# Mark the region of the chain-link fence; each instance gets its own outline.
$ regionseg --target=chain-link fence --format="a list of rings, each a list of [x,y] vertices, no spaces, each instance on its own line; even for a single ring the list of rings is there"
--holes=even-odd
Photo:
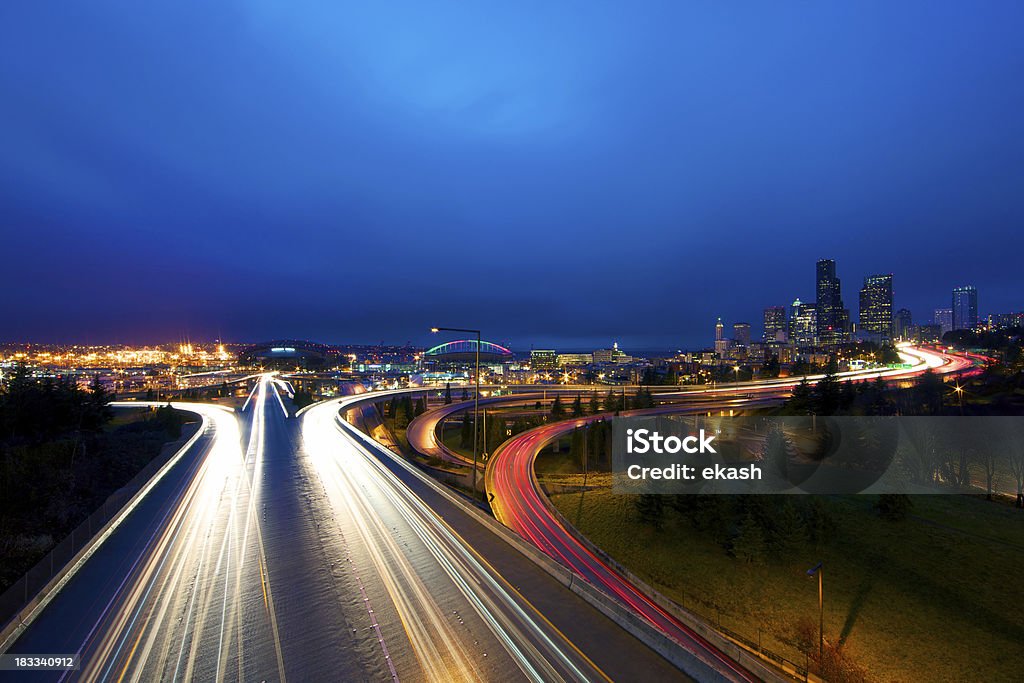
[[[124,486],[116,491],[96,510],[64,539],[58,543],[34,566],[0,596],[0,624],[7,624],[32,601],[54,580],[62,576],[76,558],[106,527],[132,498],[187,441],[193,435],[197,425],[185,425],[182,436],[178,441],[165,444],[158,456],[152,460]]]

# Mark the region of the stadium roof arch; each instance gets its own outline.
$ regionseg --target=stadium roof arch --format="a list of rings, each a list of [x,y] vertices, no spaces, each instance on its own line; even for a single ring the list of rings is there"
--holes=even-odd
[[[467,340],[456,340],[440,344],[424,352],[424,359],[442,362],[474,362],[476,358],[477,342],[474,338]],[[514,354],[505,347],[488,341],[480,341],[480,362],[485,363],[500,363],[512,360]]]

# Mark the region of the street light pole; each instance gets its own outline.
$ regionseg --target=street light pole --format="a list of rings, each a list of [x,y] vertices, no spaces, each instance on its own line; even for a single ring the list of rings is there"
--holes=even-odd
[[[481,331],[476,329],[443,327],[432,327],[430,332],[435,333],[442,331],[476,333],[475,368],[474,422],[473,435],[473,461],[472,486],[474,497],[477,493],[477,474],[479,439],[478,440],[479,428],[480,363]]]
[[[819,562],[816,566],[806,571],[808,576],[812,576],[817,575],[818,579],[819,607],[819,667],[821,666],[823,658],[823,562]]]

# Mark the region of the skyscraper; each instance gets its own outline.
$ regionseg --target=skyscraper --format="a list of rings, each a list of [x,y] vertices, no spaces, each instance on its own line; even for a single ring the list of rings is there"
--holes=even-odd
[[[836,274],[836,265],[833,259],[822,259],[817,262],[816,273],[816,285],[817,307],[816,320],[818,343],[826,345],[831,345],[841,343],[846,340],[846,330],[842,320],[844,307],[842,302],[840,281]]]
[[[799,346],[804,347],[817,345],[819,341],[817,337],[817,307],[815,303],[802,303],[797,299],[793,304],[796,311],[791,321],[792,328],[791,339]]]
[[[905,308],[900,308],[894,316],[894,336],[901,339],[910,339],[910,330],[912,326],[912,315],[910,310]]]
[[[933,323],[940,327],[940,336],[952,330],[953,329],[952,316],[952,308],[939,308],[934,311]]]
[[[733,339],[738,346],[749,347],[751,339],[751,327],[749,323],[743,322],[734,323],[734,332]]]
[[[767,343],[779,341],[785,341],[787,336],[786,323],[786,311],[784,307],[780,306],[772,306],[764,309],[764,333],[763,340]]]
[[[973,329],[978,323],[977,291],[974,286],[968,285],[952,289],[952,330]]]
[[[859,331],[882,341],[891,339],[893,324],[893,301],[892,274],[870,276],[865,278],[863,287],[860,291]]]

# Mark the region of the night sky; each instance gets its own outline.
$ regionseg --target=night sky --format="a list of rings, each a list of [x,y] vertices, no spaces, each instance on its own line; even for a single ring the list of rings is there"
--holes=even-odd
[[[544,2],[356,3],[249,0],[234,2],[43,2],[4,2],[0,12],[0,240],[3,262],[0,340],[150,342],[201,339],[307,338],[328,342],[429,343],[431,324],[482,327],[486,336],[521,349],[537,346],[693,347],[709,343],[716,317],[759,325],[763,306],[814,299],[814,260],[836,258],[845,302],[856,320],[857,292],[866,274],[895,272],[896,303],[927,323],[934,307],[948,306],[953,285],[975,284],[982,314],[1024,309],[1024,48],[1024,3],[1012,2]]]

